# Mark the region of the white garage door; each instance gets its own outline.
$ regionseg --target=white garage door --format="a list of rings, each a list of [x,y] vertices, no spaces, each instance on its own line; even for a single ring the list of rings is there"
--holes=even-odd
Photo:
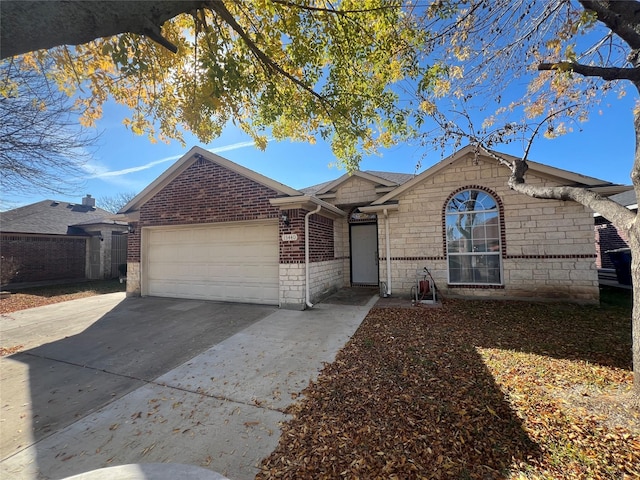
[[[276,221],[267,223],[243,222],[201,226],[164,227],[144,229],[146,252],[144,263],[146,267],[144,295],[266,304],[279,304],[279,264],[278,227]]]

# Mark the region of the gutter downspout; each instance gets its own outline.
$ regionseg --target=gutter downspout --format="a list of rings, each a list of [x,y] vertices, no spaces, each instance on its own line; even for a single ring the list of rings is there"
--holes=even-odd
[[[383,211],[385,219],[385,235],[386,257],[387,279],[387,289],[386,293],[389,297],[392,291],[391,284],[391,272],[390,249],[390,245],[389,240],[390,236],[389,229],[390,231],[389,224],[388,210],[385,208]]]
[[[310,301],[310,286],[309,255],[309,217],[314,214],[318,213],[322,209],[321,205],[318,205],[316,209],[307,213],[304,218],[305,232],[305,303],[308,308],[313,308],[313,305]]]

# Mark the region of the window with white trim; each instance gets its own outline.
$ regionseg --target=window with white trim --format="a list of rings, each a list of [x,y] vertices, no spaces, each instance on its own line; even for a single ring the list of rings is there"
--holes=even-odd
[[[502,276],[500,234],[500,222],[499,209],[496,201],[489,193],[475,189],[468,189],[457,193],[447,203],[445,211],[446,244],[448,264],[448,278],[450,284],[489,285],[502,285]]]

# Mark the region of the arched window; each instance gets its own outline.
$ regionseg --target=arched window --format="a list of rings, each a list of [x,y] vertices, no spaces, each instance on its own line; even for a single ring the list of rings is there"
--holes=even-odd
[[[502,285],[500,214],[497,202],[490,194],[484,191],[475,189],[466,189],[455,194],[446,204],[445,211],[446,244],[448,264],[448,275],[450,284]]]

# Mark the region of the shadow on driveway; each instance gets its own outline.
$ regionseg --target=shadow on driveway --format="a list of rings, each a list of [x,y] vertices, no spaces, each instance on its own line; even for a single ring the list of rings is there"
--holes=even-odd
[[[57,479],[100,468],[129,464],[178,463],[203,467],[237,480],[255,479],[260,461],[277,446],[281,423],[287,419],[286,410],[326,363],[330,363],[355,331],[375,302],[374,296],[364,305],[340,305],[320,303],[308,311],[281,310],[275,307],[174,299],[117,297],[109,307],[88,299],[30,311],[2,320],[2,329],[13,346],[22,343],[30,349],[2,360],[3,404],[3,446],[0,477],[26,480]],[[49,336],[49,343],[33,341]],[[20,334],[34,337],[20,341]]]
[[[157,298],[128,298],[122,300],[79,333],[37,346],[2,359],[2,434],[0,458],[4,459],[70,424],[105,405],[146,384],[275,311],[275,307],[254,305]],[[8,335],[14,344],[32,345],[35,337],[42,336],[42,331],[54,325],[51,336],[57,331],[69,331],[75,322],[81,327],[87,320],[83,306],[93,299],[79,301],[33,309],[3,317],[3,329],[11,330]]]

